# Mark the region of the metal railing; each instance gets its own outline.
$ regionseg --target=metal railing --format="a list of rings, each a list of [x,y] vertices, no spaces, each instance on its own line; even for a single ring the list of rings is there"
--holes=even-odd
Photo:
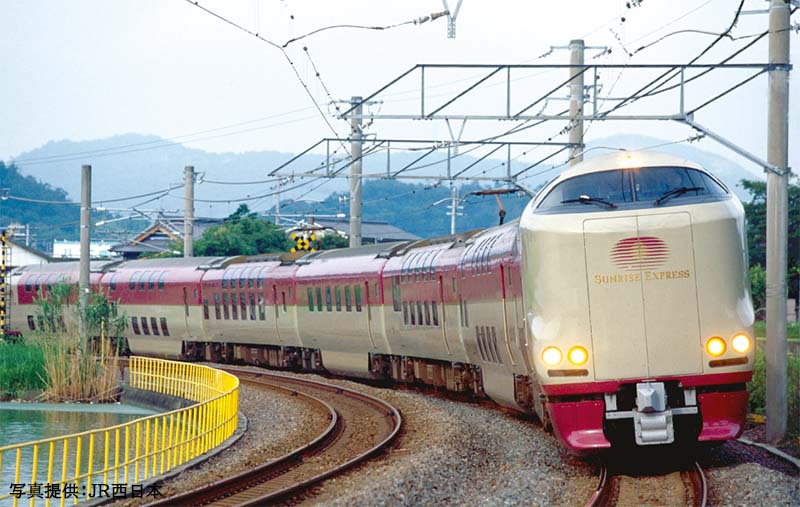
[[[219,445],[235,432],[238,421],[239,379],[233,375],[207,366],[151,358],[131,357],[129,364],[129,385],[134,388],[186,399],[196,403],[188,407],[142,418],[120,425],[74,434],[0,447],[0,504],[17,506],[22,502],[31,505],[65,505],[100,497],[110,497],[121,492],[142,491],[141,482],[165,473]],[[10,463],[13,480],[9,485],[4,472],[4,463]]]

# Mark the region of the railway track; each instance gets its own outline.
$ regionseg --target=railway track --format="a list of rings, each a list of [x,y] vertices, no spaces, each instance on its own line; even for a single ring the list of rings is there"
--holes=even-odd
[[[227,477],[211,484],[149,504],[149,506],[193,506],[197,505],[236,506],[265,505],[280,502],[375,455],[390,444],[399,432],[402,420],[397,409],[377,398],[342,387],[321,382],[273,373],[232,368],[224,369],[239,376],[241,382],[264,388],[279,390],[303,397],[323,406],[328,413],[330,421],[326,429],[311,442],[287,454],[242,473]]]
[[[707,505],[708,493],[707,482],[702,469],[696,461],[690,467],[684,470],[657,476],[635,477],[611,471],[608,466],[602,465],[597,488],[584,507],[601,507],[617,505],[622,506],[635,505],[639,506],[648,505],[661,505],[703,507]]]

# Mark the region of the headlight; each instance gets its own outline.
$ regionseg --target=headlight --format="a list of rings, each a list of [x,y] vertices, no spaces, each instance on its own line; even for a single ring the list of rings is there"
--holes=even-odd
[[[580,366],[586,363],[588,359],[588,352],[583,347],[577,346],[570,349],[568,353],[568,361],[572,364],[576,366]]]
[[[718,337],[713,337],[707,341],[706,345],[706,349],[708,353],[712,356],[716,357],[720,356],[725,352],[726,348],[725,342],[722,338]]]
[[[740,353],[744,353],[748,351],[750,347],[750,340],[748,336],[742,333],[741,333],[734,336],[732,340],[732,347],[735,351]]]
[[[558,365],[561,361],[562,357],[562,353],[558,348],[554,347],[547,347],[542,353],[542,361],[548,365],[553,366]]]

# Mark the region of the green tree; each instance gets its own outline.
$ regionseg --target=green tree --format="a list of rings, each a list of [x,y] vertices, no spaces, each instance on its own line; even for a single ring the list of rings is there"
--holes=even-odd
[[[293,244],[283,229],[272,223],[258,217],[256,213],[251,212],[247,206],[243,204],[220,225],[208,228],[194,244],[195,255],[214,256],[253,255],[257,254],[289,251]]]
[[[749,261],[751,266],[766,266],[766,182],[757,180],[741,180],[742,187],[749,192],[751,197],[748,202],[743,203],[747,219],[747,232]],[[788,192],[788,239],[789,291],[790,297],[797,297],[800,281],[800,185],[790,181]],[[751,283],[753,284],[754,300],[756,304],[763,299],[761,295],[756,294],[756,290],[763,290],[758,278],[754,279],[753,275],[760,276],[760,272],[751,269]]]
[[[349,239],[345,237],[335,233],[329,233],[324,236],[317,242],[319,250],[326,250],[342,248],[349,248]]]

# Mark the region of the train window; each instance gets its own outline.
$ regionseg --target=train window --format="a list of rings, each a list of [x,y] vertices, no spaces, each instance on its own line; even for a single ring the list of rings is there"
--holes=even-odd
[[[157,324],[157,320],[155,317],[151,317],[150,320],[151,327],[153,335],[158,336],[160,335],[159,330]]]
[[[29,275],[26,279],[26,281],[24,287],[25,292],[31,292],[32,290],[32,283],[31,285],[32,276]]]
[[[147,317],[140,317],[140,322],[142,331],[144,335],[150,335],[149,325],[148,324]]]
[[[425,325],[430,326],[431,324],[431,318],[430,309],[428,301],[424,301],[425,321]]]
[[[686,197],[705,195],[727,195],[723,188],[706,175],[698,171],[677,167],[655,167],[633,171],[634,187],[637,201],[653,201],[667,197],[671,200]],[[659,204],[668,202],[664,199]],[[682,189],[686,190],[675,192]]]
[[[256,270],[257,269],[253,268],[248,270],[247,286],[250,287],[254,287],[255,284]]]
[[[282,307],[284,314],[287,310],[287,301],[286,292],[282,291],[281,296],[282,294]],[[290,293],[291,296],[291,289],[289,289]]]
[[[237,294],[235,293],[231,293],[231,316],[233,320],[238,320],[238,305]]]
[[[146,283],[148,278],[149,278],[150,272],[148,271],[144,271],[141,276],[139,280],[138,289],[141,291],[145,290]]]
[[[238,272],[238,284],[239,288],[244,288],[245,284],[247,269],[241,268]]]
[[[165,336],[169,336],[169,333],[167,324],[167,320],[165,317],[161,317],[160,320],[162,335]]]
[[[141,334],[140,329],[138,323],[138,318],[134,316],[135,317],[131,317],[131,326],[133,330],[134,334],[139,335]]]
[[[456,288],[456,278],[454,277],[451,278],[452,284],[452,291],[455,295],[457,289]]]
[[[256,285],[257,283],[257,288],[263,288],[265,274],[268,269],[267,267],[263,267],[260,271],[259,269]]]
[[[242,292],[239,296],[241,311],[241,320],[247,320],[247,301],[246,294]]]
[[[344,285],[345,307],[345,308],[347,312],[351,312],[352,310],[352,302],[350,286],[349,285],[345,286]]]
[[[419,302],[416,302],[417,313],[417,317],[418,325],[423,325],[423,316],[422,303],[418,301]]]
[[[491,326],[491,342],[496,362],[501,363],[501,359],[497,343],[496,329],[495,326]]]
[[[28,315],[27,317],[27,321],[29,329],[33,331],[35,331],[36,327],[33,315]]]
[[[416,317],[415,306],[414,302],[409,302],[410,323],[412,326],[416,325]]]
[[[402,304],[403,320],[405,325],[408,325],[409,321],[408,310],[408,306],[407,302],[402,302]]]
[[[214,296],[215,318],[217,320],[221,320],[221,307],[220,294],[215,292]]]
[[[259,312],[259,320],[264,321],[265,319],[265,303],[263,294],[259,294],[258,304]]]
[[[250,320],[256,320],[256,313],[255,294],[251,292],[250,294],[249,292],[249,305],[250,307],[249,312]]]
[[[209,308],[209,303],[207,298],[203,298],[202,305],[203,303],[203,311],[204,319],[206,320],[210,319]]]
[[[117,284],[117,279],[120,273],[116,272],[112,274],[109,284],[110,290],[116,290]]]
[[[483,361],[487,361],[483,343],[482,338],[481,329],[478,325],[475,328],[476,343],[478,347],[480,356]]]
[[[314,306],[313,291],[311,287],[307,288],[308,304],[309,311],[312,312],[314,311]]]
[[[393,310],[398,313],[401,309],[401,296],[400,277],[395,275],[392,279],[392,288]]]
[[[323,309],[322,298],[321,289],[320,287],[316,287],[316,294],[317,310],[321,312]]]
[[[437,302],[432,300],[431,305],[433,323],[434,327],[439,325],[438,313],[437,308]]]
[[[231,271],[226,269],[222,274],[221,287],[224,289],[228,287],[228,279]]]
[[[229,316],[228,296],[228,292],[227,294],[226,292],[222,294],[222,298],[223,312],[224,320],[229,320],[230,314]]]
[[[359,285],[355,285],[354,287],[355,303],[356,311],[361,313],[362,309],[361,288]]]
[[[148,282],[148,290],[154,290],[156,286],[156,281],[160,273],[155,271],[151,274],[151,275]]]
[[[331,310],[332,312],[332,302],[331,287],[327,286],[326,289],[325,299],[326,303],[326,310],[330,312]]]
[[[469,319],[468,308],[468,304],[467,300],[464,300],[463,306],[464,312],[464,327],[469,327]]]
[[[158,290],[163,291],[165,288],[165,283],[167,276],[168,272],[166,271],[162,271],[158,279]]]
[[[131,290],[135,290],[137,282],[141,274],[141,272],[137,271],[135,271],[131,277],[130,281],[129,282],[129,289]]]
[[[335,286],[334,293],[335,291],[335,299],[336,311],[341,313],[342,309],[341,289],[339,286]]]

